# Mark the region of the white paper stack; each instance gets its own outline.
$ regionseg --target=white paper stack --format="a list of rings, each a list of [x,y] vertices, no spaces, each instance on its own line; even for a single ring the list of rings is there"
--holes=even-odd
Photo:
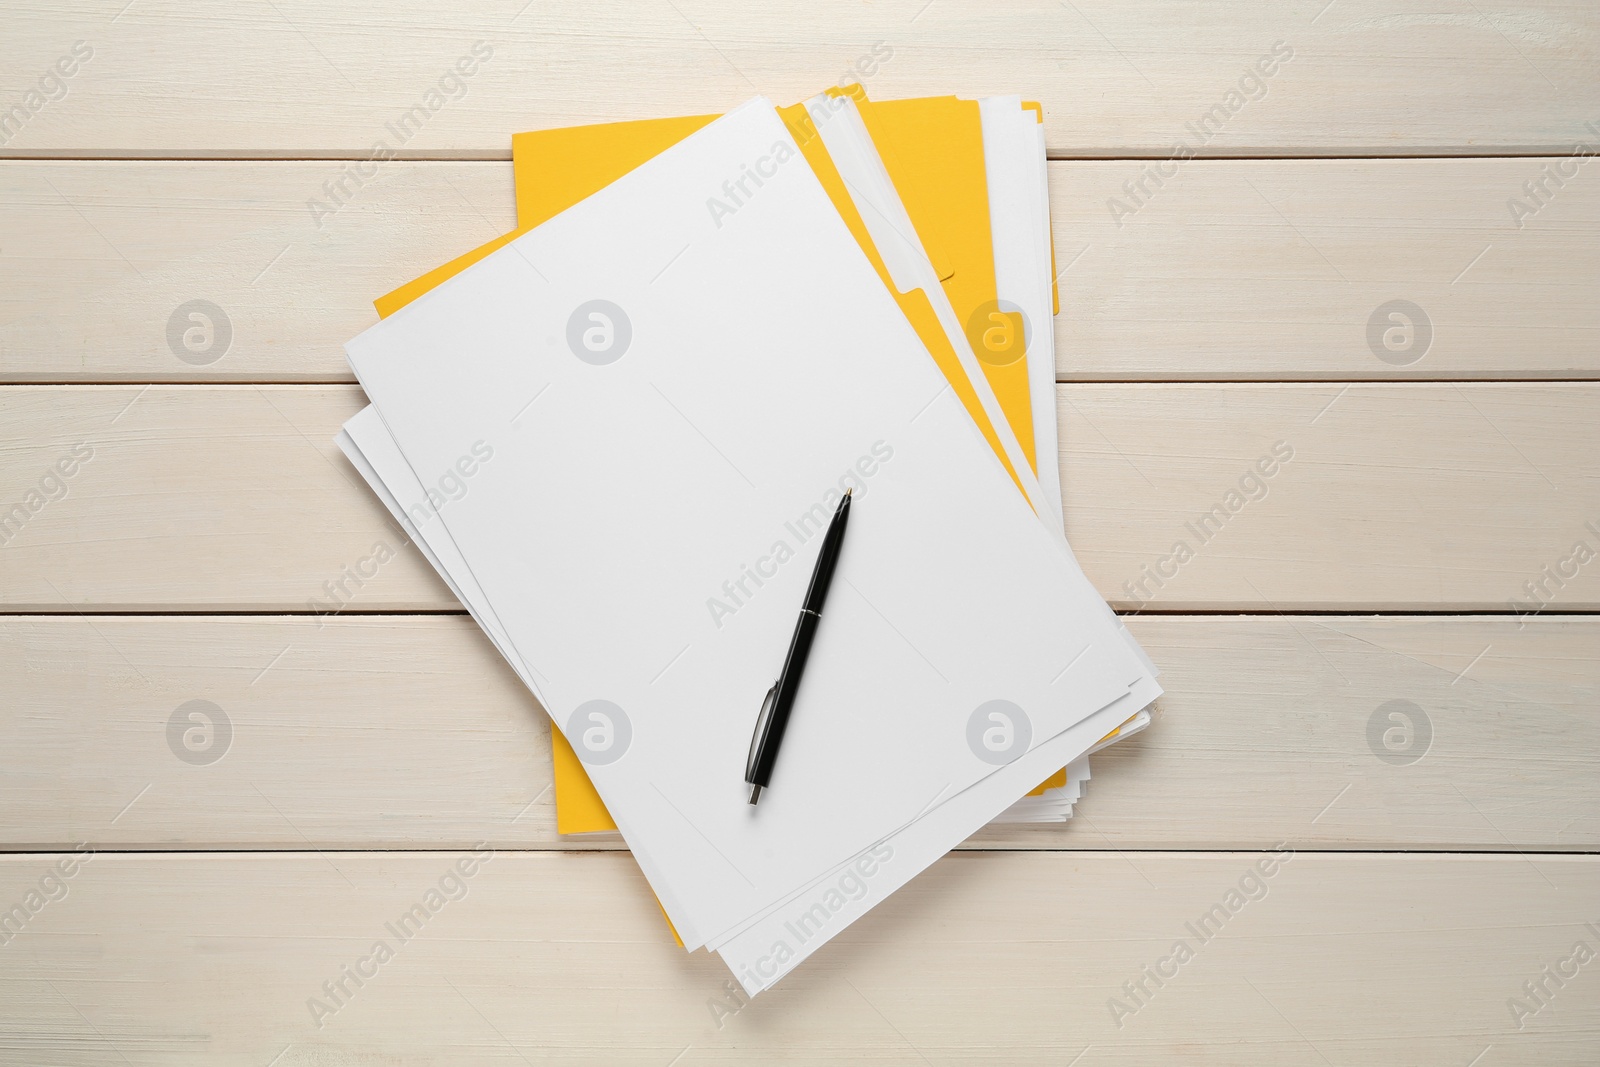
[[[709,125],[396,312],[346,346],[373,405],[346,425],[340,443],[571,742],[686,947],[718,950],[749,994],[760,992],[971,833],[998,817],[1040,822],[1066,818],[1087,777],[1087,754],[1113,731],[1141,729],[1158,688],[1152,666],[1079,569],[1061,533],[1060,488],[1041,485],[1003,417],[880,160],[850,101],[819,111],[818,133],[890,276],[887,286],[772,105],[760,98]],[[755,715],[779,668],[827,519],[844,491],[855,497],[842,555],[770,787],[754,807],[742,778]],[[889,287],[924,293],[1002,439],[996,452]],[[997,283],[1042,324],[1049,321],[1049,269],[997,271]],[[1036,129],[1014,124],[1038,170],[1013,204],[1044,245],[1043,156]],[[734,211],[717,210],[726,183],[754,173]],[[1018,801],[1063,766],[1068,785]],[[1009,261],[1049,262],[1047,245]],[[446,482],[468,487],[451,499],[429,490]]]

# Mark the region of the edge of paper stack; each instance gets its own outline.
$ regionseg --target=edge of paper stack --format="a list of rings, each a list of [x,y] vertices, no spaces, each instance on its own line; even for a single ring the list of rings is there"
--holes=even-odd
[[[1057,307],[1042,121],[1039,108],[1016,97],[869,102],[858,86],[777,110],[759,98],[722,118],[707,115],[520,133],[513,138],[518,228],[375,301],[384,321],[347,345],[355,370],[375,402],[345,424],[337,443],[550,715],[558,830],[563,834],[609,832],[620,825],[674,930],[686,948],[709,947],[722,955],[750,996],[769,987],[864,913],[985,823],[1042,823],[1068,820],[1090,777],[1089,755],[1145,728],[1159,691],[1154,666],[1075,565],[1065,535],[1058,472],[1052,317]],[[528,304],[548,287],[555,319],[567,319],[557,292],[586,251],[545,260],[559,250],[592,247],[592,235],[616,242],[615,255],[641,259],[654,254],[666,264],[655,278],[619,279],[608,290],[640,309],[659,297],[667,284],[688,285],[668,312],[703,301],[707,283],[739,284],[725,270],[792,251],[800,265],[783,268],[809,286],[829,272],[806,272],[801,248],[810,233],[841,223],[863,256],[857,275],[875,275],[900,313],[897,338],[912,330],[931,382],[942,388],[909,418],[897,420],[862,401],[861,424],[905,426],[890,445],[887,438],[853,445],[859,461],[820,502],[837,499],[848,477],[866,505],[854,520],[840,576],[850,589],[829,602],[852,600],[862,621],[858,629],[886,624],[878,661],[855,668],[851,693],[867,680],[904,670],[905,688],[926,683],[933,702],[962,683],[938,669],[966,658],[924,652],[887,615],[898,605],[892,582],[868,594],[850,581],[883,577],[884,565],[869,571],[847,568],[859,525],[870,525],[877,496],[885,515],[897,493],[907,512],[938,507],[941,525],[964,526],[960,500],[937,500],[917,479],[928,470],[970,472],[967,498],[1000,485],[1008,503],[985,507],[990,529],[1015,529],[998,511],[1025,513],[1044,540],[992,555],[984,566],[932,559],[951,569],[925,580],[963,587],[966,570],[1005,574],[1005,556],[1030,553],[1070,592],[1073,612],[1030,630],[1022,601],[1007,612],[1017,632],[1002,643],[1001,655],[1060,633],[1082,634],[1087,642],[1059,671],[1060,699],[1050,701],[1051,718],[1003,700],[975,708],[965,737],[888,753],[882,787],[857,789],[862,828],[848,843],[818,834],[803,811],[769,812],[766,798],[752,823],[749,812],[726,813],[712,786],[688,781],[713,777],[705,768],[680,768],[703,754],[691,747],[687,756],[663,739],[657,747],[643,709],[681,671],[652,661],[629,711],[587,692],[584,680],[608,678],[607,661],[585,659],[581,649],[560,660],[551,657],[563,637],[526,600],[548,599],[549,615],[576,596],[578,587],[519,558],[515,541],[504,540],[520,506],[538,517],[574,505],[572,492],[533,505],[517,500],[517,479],[543,478],[546,467],[559,467],[549,448],[524,443],[545,422],[556,425],[566,409],[606,412],[607,394],[589,393],[590,379],[572,378],[560,357],[570,341],[508,309],[515,286],[528,285]],[[722,582],[691,596],[675,586],[660,595],[673,605],[692,598],[714,638],[686,645],[679,658],[700,646],[734,642],[732,623],[760,611],[756,625],[783,636],[753,637],[748,649],[782,650],[799,597],[792,589],[811,557],[797,536],[804,562],[737,559]],[[687,364],[678,390],[652,376],[606,387],[659,396],[659,433],[688,424],[680,447],[726,476],[731,496],[770,479],[742,471],[712,439],[751,441],[745,465],[782,462],[759,438],[763,419],[727,417],[715,434],[701,429],[698,396],[720,390],[748,364],[732,363],[713,378]],[[808,750],[844,766],[871,767],[826,738],[788,741],[779,766],[817,776],[816,761],[800,755]],[[990,722],[1012,743],[1009,707],[1040,735],[1023,739],[1023,750],[992,761],[982,750]],[[504,353],[525,341],[544,342],[555,354],[530,357],[530,373],[548,363],[555,370],[513,397],[524,362]],[[462,350],[487,352],[480,368],[437,369],[455,356],[455,322],[498,320],[466,329]],[[703,188],[710,228],[671,212],[677,190]],[[576,477],[615,476],[617,485],[655,485],[630,481],[617,460],[571,460]],[[757,306],[790,307],[791,293],[753,281],[735,298]],[[755,369],[740,383],[757,392],[750,403],[778,407],[783,396],[761,395],[784,377]],[[637,765],[586,748],[594,737],[613,745],[619,724]],[[656,196],[668,205],[651,225],[613,226]],[[629,529],[638,519],[620,499],[597,509],[613,516],[605,530]],[[505,424],[500,436],[450,440],[444,428]],[[911,375],[884,371],[876,394],[886,413],[897,401],[894,383]],[[795,863],[760,858],[763,833],[790,847]],[[803,700],[790,731],[804,734],[822,714]],[[921,798],[881,796],[898,782],[937,787]],[[694,867],[681,854],[699,849],[720,875],[686,873]],[[726,711],[733,723],[753,721],[760,695]],[[857,308],[861,323],[874,296],[836,296],[832,306]],[[585,541],[570,549],[576,571],[596,568],[604,555],[583,556]],[[939,419],[980,445],[924,433]],[[692,771],[681,786],[638,778],[680,770]],[[784,237],[786,219],[810,212],[814,225]],[[651,550],[650,542],[618,532],[617,549]],[[645,647],[610,649],[611,662],[645,656]],[[677,357],[695,346],[662,338],[662,352]],[[775,780],[773,797],[800,792],[791,780]],[[824,623],[814,662],[833,649]],[[972,603],[1005,601],[978,585]],[[596,424],[593,416],[569,429],[567,442]],[[792,590],[757,597],[768,579]],[[670,627],[631,630],[646,643]],[[1043,674],[1030,693],[1058,693]],[[817,494],[798,499],[787,514],[804,512]],[[811,803],[820,816],[831,794],[813,794]],[[655,238],[685,243],[677,258]],[[550,471],[550,486],[566,485],[564,470]],[[567,542],[551,532],[544,553]],[[742,778],[742,760],[720,777]],[[508,395],[499,406],[486,397],[503,389]],[[616,429],[595,451],[632,429]]]

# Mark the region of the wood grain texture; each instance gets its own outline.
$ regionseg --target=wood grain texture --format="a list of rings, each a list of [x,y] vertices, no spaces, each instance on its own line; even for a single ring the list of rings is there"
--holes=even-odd
[[[1164,178],[1143,161],[1052,163],[1052,202],[1063,307],[1054,324],[1062,379],[1241,380],[1595,377],[1600,368],[1600,189],[1592,162],[1562,157],[1493,160],[1195,161]],[[314,216],[306,204],[346,167],[338,162],[76,163],[0,164],[0,198],[19,208],[0,217],[0,381],[353,381],[339,344],[375,321],[372,298],[514,226],[510,170],[502,163],[393,163],[332,215]],[[1420,306],[1432,335],[1385,361],[1369,346],[1368,321],[1394,298]],[[189,363],[169,339],[169,323],[193,324],[178,308],[196,299],[213,302],[227,319],[228,339]],[[1522,188],[1539,181],[1543,203]],[[1512,199],[1534,212],[1512,216]]]
[[[1210,109],[1225,108],[1202,152],[1214,155],[1484,153],[1565,149],[1600,113],[1600,13],[1582,0],[1526,0],[1484,8],[1468,3],[1415,12],[1372,0],[1286,5],[1260,0],[1221,5],[1085,0],[1067,5],[1013,0],[976,6],[908,0],[866,5],[839,0],[750,6],[710,0],[619,6],[590,2],[554,6],[483,0],[447,8],[418,1],[329,7],[306,0],[279,0],[261,7],[149,0],[125,11],[122,0],[8,12],[4,60],[8,104],[80,39],[94,49],[63,98],[40,107],[0,150],[9,155],[117,156],[370,155],[380,137],[411,157],[507,157],[510,130],[660,115],[718,112],[762,92],[785,104],[852,76],[882,98],[956,92],[965,95],[1022,92],[1045,103],[1051,153],[1064,156],[1169,155]],[[477,41],[491,54],[473,73],[426,100]],[[1264,81],[1240,82],[1275,46],[1293,56]],[[405,139],[387,132],[408,113],[420,114]]]
[[[1585,156],[1490,160],[1199,161],[1162,167],[1134,161],[1052,165],[1051,200],[1062,306],[1055,323],[1059,374],[1063,379],[1452,379],[1593,377],[1600,368],[1600,238],[1600,164]],[[1372,346],[1368,323],[1392,324],[1383,306],[1406,300],[1422,311],[1415,330]]]
[[[562,838],[555,834],[546,716],[465,616],[303,618],[52,617],[0,619],[0,672],[17,713],[0,720],[0,849],[69,848],[79,842],[116,849],[446,848],[486,841],[499,848],[618,848],[616,836]],[[1589,757],[1600,742],[1594,697],[1600,686],[1600,619],[1589,617],[1495,618],[1140,617],[1130,626],[1161,668],[1166,691],[1151,729],[1096,756],[1086,797],[1067,826],[991,829],[973,838],[972,846],[1043,849],[1262,848],[1290,838],[1311,849],[1593,850],[1600,839],[1600,788]],[[226,724],[193,738],[198,763],[179,759],[180,731],[197,725],[179,710],[191,700],[211,701]],[[1395,763],[1376,756],[1368,726],[1406,729],[1384,710],[1399,707],[1413,722],[1412,739],[1394,735]]]
[[[1058,389],[1068,534],[1089,577],[1119,610],[1508,610],[1537,581],[1555,611],[1600,607],[1600,566],[1574,561],[1576,542],[1599,546],[1600,460],[1592,447],[1598,384],[1394,384],[1390,385],[1062,385]],[[0,549],[0,604],[7,610],[410,610],[452,608],[454,600],[335,448],[331,436],[363,400],[353,386],[12,387],[0,391],[0,515],[30,500],[40,505]],[[47,496],[49,470],[78,446],[94,450],[56,500]]]
[[[354,381],[341,345],[378,320],[372,302],[378,296],[515,227],[511,165],[504,163],[391,163],[332,215],[313,216],[306,201],[324,197],[323,183],[340,180],[345,163],[133,163],[0,163],[0,191],[29,210],[0,215],[0,352],[5,380],[100,381]],[[230,332],[226,343],[215,335],[192,356],[180,338],[191,322],[177,309],[193,300],[208,300],[219,308]],[[176,348],[167,334],[175,315],[179,324]]]
[[[1600,163],[1572,159],[1600,145],[1600,8],[1587,0],[1472,3],[1083,0],[562,3],[72,0],[48,6],[0,3],[0,463],[0,614],[0,641],[0,1065],[804,1064],[1591,1064],[1600,1045],[1600,964],[1550,984],[1579,941],[1600,952],[1600,718],[1600,434]],[[753,1003],[729,999],[722,963],[675,948],[645,883],[619,841],[555,835],[545,716],[338,453],[330,436],[361,405],[339,345],[374,321],[372,298],[513,226],[508,135],[520,129],[725,110],[760,92],[785,103],[854,77],[875,97],[1022,92],[1044,104],[1062,313],[1054,322],[1067,529],[1085,569],[1165,671],[1153,728],[1102,753],[1071,824],[982,831]],[[1430,328],[1425,351],[1379,351],[1368,332],[1391,300],[1414,303]],[[228,726],[197,738],[182,739],[187,701],[212,701]],[[195,300],[218,328],[208,353],[178,343]],[[382,939],[394,955],[359,986],[343,976]],[[432,913],[414,937],[386,927],[419,904]],[[1195,954],[1174,974],[1151,978],[1181,938]],[[1240,892],[1221,934],[1191,927]],[[472,845],[491,858],[460,883],[449,878]],[[42,79],[76,49],[80,59],[58,92]],[[1293,854],[1266,878],[1251,873],[1272,846]],[[60,880],[53,873],[79,843],[93,854]],[[1276,47],[1271,77],[1241,79]]]
[[[1596,385],[1059,385],[1058,395],[1068,535],[1088,575],[1118,609],[1327,610],[1512,610],[1530,582],[1545,582],[1545,600],[1558,610],[1592,611],[1600,602],[1600,567],[1580,563],[1600,542],[1600,466],[1592,441]],[[1568,573],[1546,577],[1546,566]]]
[[[464,880],[452,873],[463,852],[424,853],[302,853],[92,857],[0,952],[8,1016],[0,1063],[250,1065],[504,1063],[686,1064],[801,1063],[1101,1065],[1183,1062],[1218,1064],[1467,1063],[1490,1047],[1496,1064],[1590,1064],[1600,1023],[1600,987],[1586,966],[1519,1029],[1506,1003],[1581,940],[1592,950],[1600,865],[1593,857],[1330,856],[1298,851],[1260,877],[1263,854],[963,854],[943,860],[835,940],[776,989],[729,1015],[720,960],[676,948],[629,856],[497,852]],[[0,901],[13,902],[36,885],[54,856],[0,860]],[[404,942],[387,929],[449,876],[452,895]],[[1122,987],[1160,964],[1169,976],[1116,1025],[1110,1001],[1134,1002]],[[1187,929],[1233,892],[1240,906],[1204,942]],[[358,964],[369,976],[335,1001],[321,988]],[[1175,970],[1169,954],[1182,939],[1193,955]],[[391,950],[383,964],[369,962],[379,940]],[[313,997],[333,1010],[314,1016]]]
[[[339,426],[366,403],[358,388],[268,387],[15,387],[0,393],[4,409],[6,509],[27,498],[76,447],[93,453],[65,483],[65,495],[46,500],[0,551],[0,581],[15,592],[14,606],[67,608],[115,603],[127,610],[161,610],[185,606],[310,611],[318,604],[393,609],[454,608],[453,596],[332,443]],[[344,593],[330,593],[329,583],[340,583]]]

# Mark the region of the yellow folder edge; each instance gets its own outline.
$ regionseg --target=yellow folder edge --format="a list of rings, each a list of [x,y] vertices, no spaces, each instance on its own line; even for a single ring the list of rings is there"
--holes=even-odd
[[[379,315],[384,317],[507,244],[512,239],[584,199],[717,118],[705,115],[564,128],[513,135],[518,229],[476,248],[375,300]],[[939,194],[934,164],[925,158],[909,164],[902,157],[891,170],[898,192],[913,188],[918,213],[966,214],[976,222],[966,228],[929,226],[927,238],[913,215],[921,239],[942,250],[947,296],[955,276],[953,264],[978,261],[957,286],[963,307],[981,305],[985,291],[993,293],[993,257],[988,220],[986,178],[976,186],[969,174],[962,199]],[[850,229],[924,341],[1003,463],[1007,458],[924,293],[898,293],[803,105],[778,110]],[[559,730],[550,731],[559,834],[616,830],[614,823],[571,746]],[[982,161],[982,144],[975,103],[935,97],[968,139],[957,154]],[[930,115],[915,109],[893,108],[888,116],[874,116],[879,133],[905,142],[900,123],[929,127]],[[1023,396],[1002,398],[1003,409],[1016,432],[1015,411],[1032,418],[1024,381]],[[1029,794],[1065,784],[1064,768]],[[968,114],[948,105],[972,104]],[[871,107],[862,94],[850,94]]]
[[[517,228],[434,269],[374,301],[379,316],[383,318],[506,245],[510,241],[584,199],[713,121],[718,115],[701,115],[562,128],[513,135],[513,143]]]

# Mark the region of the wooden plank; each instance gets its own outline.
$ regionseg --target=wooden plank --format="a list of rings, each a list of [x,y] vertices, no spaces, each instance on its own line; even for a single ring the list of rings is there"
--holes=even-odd
[[[5,438],[3,462],[6,505],[40,505],[19,529],[12,517],[0,562],[9,603],[24,610],[119,605],[119,611],[214,607],[299,611],[340,608],[431,609],[455,607],[452,595],[333,444],[332,435],[365,401],[356,387],[11,387],[0,394]],[[74,470],[69,478],[51,480],[59,462]]]
[[[0,187],[7,201],[27,207],[0,217],[0,350],[5,381],[355,381],[340,346],[377,320],[372,299],[515,226],[511,168],[505,163],[394,163],[331,216],[314,216],[307,206],[347,163],[13,163],[0,166]],[[209,301],[215,328],[207,338],[189,314],[188,304]],[[183,337],[196,324],[203,333]]]
[[[0,720],[0,848],[69,848],[81,841],[116,849],[446,848],[487,841],[499,848],[621,847],[617,837],[561,839],[554,831],[547,725],[541,710],[466,616],[300,618],[295,617],[11,617],[0,621],[0,678],[17,713]],[[1044,849],[1264,848],[1291,837],[1307,848],[1593,850],[1600,841],[1600,787],[1590,757],[1600,743],[1594,696],[1600,682],[1600,618],[1550,616],[1518,623],[1509,618],[1143,617],[1129,621],[1164,673],[1159,719],[1148,731],[1097,756],[1080,815],[1067,825],[988,830],[972,845]]]
[[[1600,539],[1600,460],[1588,447],[1600,387],[1591,385],[1419,384],[1387,386],[1091,385],[1058,387],[1067,532],[1089,577],[1121,610],[1354,610],[1517,610],[1516,597],[1562,610],[1594,611],[1600,604],[1600,567],[1592,564]],[[1535,600],[1527,583],[1543,583],[1544,594]]]
[[[1590,1064],[1600,1023],[1600,984],[1572,954],[1581,941],[1592,958],[1600,863],[1593,857],[1337,855],[1298,852],[1287,842],[1283,860],[1260,853],[963,854],[941,861],[754,1002],[727,1001],[721,961],[677,949],[628,856],[497,852],[484,861],[463,853],[299,853],[92,857],[3,949],[7,1025],[1,1052],[13,1063],[248,1065],[498,1063],[686,1063],[1065,1064],[1202,1064],[1467,1063],[1492,1046],[1493,1063]],[[34,855],[0,861],[0,901],[15,902],[37,885],[56,856]],[[1569,974],[1519,1029],[1508,1005],[1556,961]],[[388,927],[419,903],[429,917],[402,942]],[[1129,995],[1123,984],[1142,981],[1149,997]],[[344,995],[322,989],[343,979]],[[468,857],[470,878],[453,872]]]
[[[418,0],[336,7],[291,0],[255,7],[148,0],[131,9],[113,0],[10,13],[5,50],[5,102],[29,103],[24,93],[81,39],[93,54],[75,67],[65,97],[29,109],[0,150],[9,155],[108,156],[371,155],[378,141],[411,157],[506,157],[510,132],[534,127],[726,110],[759,92],[789,103],[850,77],[879,97],[1020,92],[1045,103],[1051,152],[1064,156],[1169,155],[1187,139],[1210,155],[1486,153],[1563,149],[1600,115],[1600,13],[1582,0],[1520,0],[1490,8],[1402,13],[1376,0],[1285,6],[1262,0],[1226,4],[1200,18],[1177,18],[1158,0],[1087,0],[1063,6],[1013,0],[974,7],[908,0],[866,6],[842,0],[761,9],[711,0],[619,9],[593,1],[552,7],[506,3],[446,11]],[[1209,135],[1190,134],[1210,114]]]
[[[1055,321],[1060,375],[1070,379],[1325,379],[1594,377],[1600,370],[1600,314],[1591,295],[1600,285],[1600,183],[1569,157],[1494,160],[1198,161],[1151,179],[1141,161],[1052,163],[1052,199],[1064,311]],[[352,381],[339,344],[375,321],[371,298],[513,226],[510,169],[501,163],[395,163],[319,224],[305,204],[342,173],[342,162],[16,163],[0,166],[0,196],[18,208],[0,218],[0,381]],[[1426,333],[1379,355],[1367,340],[1368,321],[1393,299],[1408,299],[1426,315]],[[221,310],[209,340],[183,308],[199,299]],[[1540,203],[1521,186],[1543,181]],[[1511,215],[1513,198],[1534,214]]]
[[[1589,446],[1599,385],[1419,384],[1403,385],[1075,385],[1059,387],[1068,531],[1087,574],[1120,610],[1507,611],[1534,581],[1557,611],[1600,608],[1600,568],[1577,557],[1575,543],[1599,544],[1600,461]],[[353,387],[11,387],[0,391],[0,514],[38,504],[0,552],[0,605],[6,610],[416,610],[454,607],[447,591],[335,449],[331,435],[363,402]],[[94,455],[58,487],[50,470],[81,447]]]
[[[1119,162],[1053,164],[1051,194],[1062,305],[1055,324],[1059,375],[1065,379],[1387,379],[1594,378],[1600,367],[1600,231],[1600,163],[1565,157],[1494,160],[1199,161],[1182,166]]]

